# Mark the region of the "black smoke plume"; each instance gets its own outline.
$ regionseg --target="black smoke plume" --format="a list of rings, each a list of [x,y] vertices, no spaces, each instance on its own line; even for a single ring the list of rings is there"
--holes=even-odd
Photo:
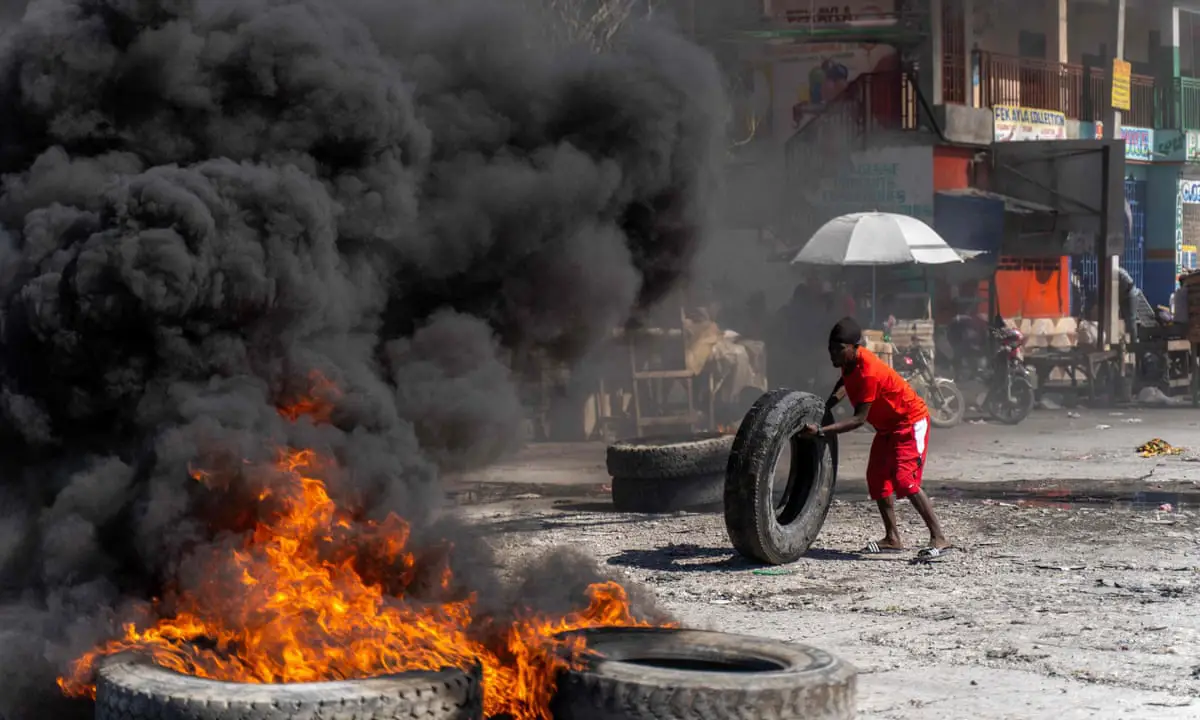
[[[189,477],[189,469],[267,460],[278,446],[312,447],[334,456],[343,470],[330,480],[332,491],[375,516],[394,511],[412,521],[418,543],[453,536],[457,577],[498,609],[514,594],[536,603],[536,567],[506,591],[483,544],[451,519],[436,520],[438,471],[490,462],[518,446],[521,408],[506,357],[535,348],[567,361],[587,351],[613,326],[661,297],[685,270],[706,224],[723,119],[718,71],[705,53],[662,28],[631,24],[606,52],[550,41],[545,18],[501,1],[411,0],[34,0],[18,24],[4,29],[0,67],[0,718],[70,718],[80,707],[61,701],[53,680],[77,654],[113,634],[119,621],[170,583],[188,583],[190,558],[237,522],[213,518],[214,499]],[[337,386],[331,423],[289,422],[275,408],[311,388],[315,371]],[[546,562],[556,577],[579,564],[556,556]],[[559,606],[562,586],[545,599]]]

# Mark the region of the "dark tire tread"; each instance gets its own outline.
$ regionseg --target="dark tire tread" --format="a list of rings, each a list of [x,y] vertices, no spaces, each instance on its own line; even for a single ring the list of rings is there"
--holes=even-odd
[[[811,647],[763,638],[705,631],[652,628],[603,628],[584,632],[588,647],[601,655],[582,669],[562,672],[552,710],[556,720],[848,720],[855,717],[856,669],[827,653]],[[640,648],[655,657],[657,647],[661,656],[712,660],[717,653],[730,658],[757,657],[779,663],[778,668],[760,672],[676,669],[628,662],[642,653],[621,648]]]
[[[620,512],[639,513],[667,513],[711,508],[720,505],[723,500],[725,476],[723,471],[707,475],[674,478],[646,479],[612,477],[611,488],[614,509]]]
[[[191,678],[155,666],[138,663],[118,663],[101,668],[96,704],[95,720],[290,720],[298,717],[325,720],[478,720],[483,713],[479,670],[470,674],[452,669],[433,672],[416,672],[356,681],[289,685],[248,685]]]
[[[837,437],[817,441],[826,443],[830,467],[816,481],[819,485],[797,518],[786,527],[780,526],[775,517],[772,498],[772,476],[782,443],[787,441],[804,423],[827,424],[833,419],[823,399],[809,393],[785,389],[777,389],[764,394],[749,411],[741,423],[732,447],[726,474],[725,497],[725,517],[728,536],[735,549],[746,558],[773,565],[785,564],[797,560],[815,539],[829,511],[837,472]]]
[[[633,479],[654,479],[705,476],[724,472],[734,440],[732,435],[713,433],[703,433],[692,436],[676,437],[648,437],[615,442],[607,448],[606,464],[609,476]]]

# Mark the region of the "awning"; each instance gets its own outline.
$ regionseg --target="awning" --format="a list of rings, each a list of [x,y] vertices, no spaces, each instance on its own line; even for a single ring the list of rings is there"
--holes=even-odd
[[[1058,214],[1057,210],[1049,206],[975,188],[963,188],[937,191],[937,194],[958,197],[969,197],[996,200],[1004,203],[1005,212],[1019,215]]]

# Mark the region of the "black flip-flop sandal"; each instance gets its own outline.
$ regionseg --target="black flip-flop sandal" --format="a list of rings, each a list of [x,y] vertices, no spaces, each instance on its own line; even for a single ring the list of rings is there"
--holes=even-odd
[[[959,549],[955,547],[951,546],[944,548],[925,547],[919,550],[913,562],[940,562],[958,553]]]
[[[884,547],[879,545],[877,541],[871,541],[858,553],[862,555],[893,555],[905,552],[905,550],[901,548]]]

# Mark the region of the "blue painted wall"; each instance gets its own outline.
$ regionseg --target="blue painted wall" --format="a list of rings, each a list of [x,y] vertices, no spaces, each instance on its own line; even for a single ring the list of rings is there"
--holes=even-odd
[[[1146,255],[1143,277],[1143,291],[1152,305],[1168,305],[1170,296],[1174,289],[1176,272],[1175,253],[1177,220],[1176,205],[1178,197],[1180,170],[1180,165],[1145,165],[1147,183],[1146,202]]]

